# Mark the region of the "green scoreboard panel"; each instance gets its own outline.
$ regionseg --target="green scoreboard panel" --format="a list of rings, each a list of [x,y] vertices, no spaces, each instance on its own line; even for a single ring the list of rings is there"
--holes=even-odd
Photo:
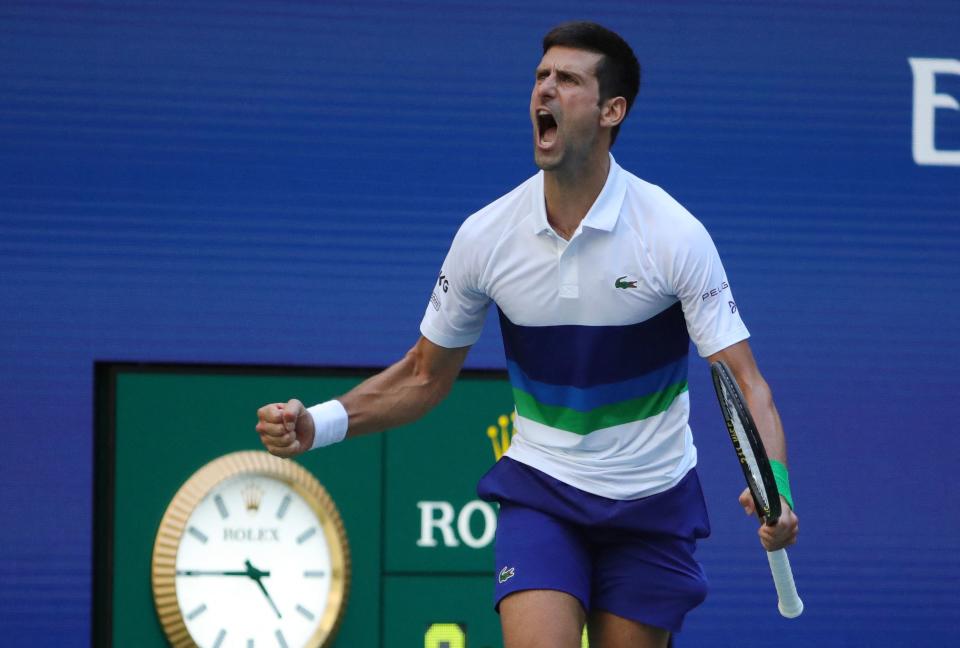
[[[419,422],[387,433],[354,439],[295,459],[329,491],[344,521],[351,554],[352,576],[346,614],[333,646],[482,648],[500,645],[499,620],[492,607],[494,569],[492,548],[497,508],[476,498],[475,485],[510,440],[512,395],[504,373],[465,371],[444,403]],[[255,429],[257,407],[298,397],[309,405],[343,393],[374,372],[367,370],[304,370],[228,367],[109,364],[97,367],[96,545],[94,646],[167,646],[152,600],[151,557],[159,522],[175,493],[194,472],[214,459],[234,451],[261,449]]]

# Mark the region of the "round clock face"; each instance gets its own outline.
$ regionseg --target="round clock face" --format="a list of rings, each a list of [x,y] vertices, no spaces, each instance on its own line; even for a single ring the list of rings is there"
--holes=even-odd
[[[329,497],[316,480],[298,465],[259,452],[228,455],[200,470],[177,494],[162,522],[154,558],[154,587],[157,605],[165,630],[174,645],[226,648],[263,646],[280,647],[315,647],[327,644],[343,611],[348,565],[342,525]],[[174,547],[162,541],[175,534]],[[224,470],[232,458],[235,465]],[[198,480],[205,483],[193,489]]]

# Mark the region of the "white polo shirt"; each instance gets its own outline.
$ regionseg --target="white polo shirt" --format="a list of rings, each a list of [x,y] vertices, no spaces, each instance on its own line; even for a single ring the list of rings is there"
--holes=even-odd
[[[424,337],[448,349],[471,345],[480,337],[487,307],[493,301],[499,309],[507,365],[516,403],[515,433],[507,455],[582,490],[613,499],[636,499],[673,487],[696,463],[696,451],[688,423],[687,356],[691,338],[702,356],[708,356],[750,336],[741,319],[716,248],[702,224],[660,188],[623,171],[611,156],[611,170],[600,194],[569,242],[557,235],[547,222],[542,172],[468,218],[455,236],[420,327]]]

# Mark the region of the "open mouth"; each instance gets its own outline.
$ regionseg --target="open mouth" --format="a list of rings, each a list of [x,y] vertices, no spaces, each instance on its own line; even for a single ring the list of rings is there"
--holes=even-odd
[[[542,110],[537,112],[536,119],[538,134],[538,140],[541,145],[551,145],[557,138],[558,125],[553,115],[546,111]]]

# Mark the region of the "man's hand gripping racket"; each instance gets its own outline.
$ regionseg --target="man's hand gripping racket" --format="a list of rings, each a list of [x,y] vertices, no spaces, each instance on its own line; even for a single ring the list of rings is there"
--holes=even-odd
[[[728,367],[722,361],[711,364],[711,374],[725,422],[743,471],[756,513],[767,526],[775,525],[781,514],[780,495],[762,442],[745,400]],[[795,618],[803,612],[803,603],[797,592],[786,549],[766,552],[779,599],[778,609],[784,617]]]

